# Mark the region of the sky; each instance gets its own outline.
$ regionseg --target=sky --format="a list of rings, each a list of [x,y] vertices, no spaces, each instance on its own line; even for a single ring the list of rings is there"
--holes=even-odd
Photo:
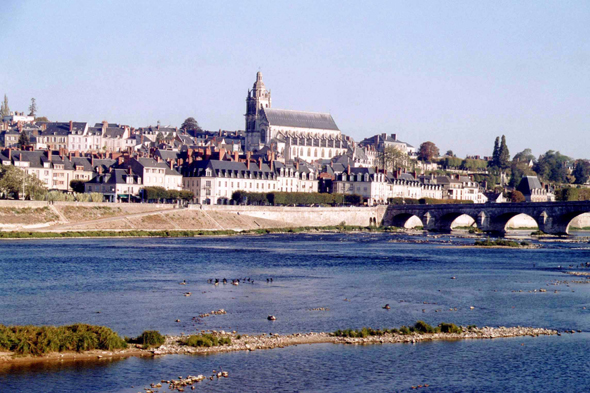
[[[443,153],[450,149],[457,155],[491,155],[495,136],[505,135],[512,155],[529,147],[536,156],[552,149],[575,158],[590,158],[590,2],[586,0],[532,1],[263,1],[259,2],[147,0],[143,1],[75,0],[36,1],[0,0],[0,94],[7,94],[11,110],[26,111],[33,96],[36,100],[40,116],[46,116],[52,121],[106,121],[139,127],[157,124],[179,126],[186,117],[193,116],[205,130],[244,130],[245,99],[259,69],[272,93],[273,108],[331,113],[342,132],[358,141],[375,134],[396,133],[399,139],[416,146],[425,141],[433,141]]]

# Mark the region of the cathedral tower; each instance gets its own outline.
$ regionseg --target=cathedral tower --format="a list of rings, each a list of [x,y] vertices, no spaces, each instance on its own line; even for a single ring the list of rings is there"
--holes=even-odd
[[[248,91],[248,95],[246,99],[245,129],[246,133],[246,150],[256,150],[260,148],[260,143],[264,144],[266,141],[266,135],[261,135],[259,125],[260,116],[263,108],[271,108],[271,93],[266,88],[262,80],[262,73],[259,71],[256,76],[256,81],[253,85],[252,89]]]

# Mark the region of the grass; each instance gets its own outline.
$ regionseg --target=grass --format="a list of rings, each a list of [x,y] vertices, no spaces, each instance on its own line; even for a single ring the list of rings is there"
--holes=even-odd
[[[261,234],[284,233],[297,233],[313,231],[364,232],[394,232],[398,230],[393,227],[373,227],[351,226],[327,226],[323,227],[308,227],[286,228],[271,228],[248,230],[238,232],[233,230],[154,230],[156,231],[142,230],[116,231],[110,230],[77,231],[51,232],[13,231],[0,232],[0,239],[31,238],[68,238],[91,237],[186,237],[209,236],[224,236],[242,234]]]
[[[364,327],[359,330],[348,329],[346,330],[338,330],[332,333],[333,336],[340,337],[365,338],[371,336],[381,336],[385,334],[392,334],[405,335],[416,334],[439,333],[460,333],[464,330],[454,324],[450,323],[442,323],[435,327],[432,326],[423,321],[417,321],[414,326],[401,326],[400,328],[386,329],[375,329]],[[474,325],[470,325],[470,329],[476,326]]]
[[[143,349],[148,349],[152,347],[158,347],[164,344],[166,338],[158,332],[160,331],[148,330],[150,331],[145,331],[139,336],[135,338],[131,339],[126,339],[126,341],[130,343],[141,344],[143,345]]]
[[[474,246],[491,247],[512,247],[516,248],[529,246],[530,244],[524,241],[519,243],[515,241],[500,239],[494,240],[487,239],[483,240],[479,240],[475,241]]]
[[[82,324],[76,324],[65,326],[8,326],[0,325],[0,349],[12,352],[18,355],[28,355],[39,356],[53,352],[74,351],[80,352],[91,350],[110,350],[126,348],[128,344],[109,328],[101,326]]]
[[[192,335],[187,338],[185,342],[186,345],[194,347],[210,347],[227,345],[231,345],[231,338],[227,337],[220,337],[210,334],[202,334],[200,335]]]

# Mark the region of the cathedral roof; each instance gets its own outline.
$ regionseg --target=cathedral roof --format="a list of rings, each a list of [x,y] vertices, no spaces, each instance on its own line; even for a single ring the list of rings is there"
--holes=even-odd
[[[319,113],[298,111],[279,109],[263,108],[264,114],[270,125],[301,128],[320,129],[333,130],[340,131],[331,115],[328,113]]]

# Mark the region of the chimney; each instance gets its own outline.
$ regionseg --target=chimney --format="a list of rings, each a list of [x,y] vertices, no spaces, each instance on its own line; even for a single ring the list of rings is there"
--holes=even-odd
[[[239,153],[238,151],[234,151],[234,161],[237,162],[238,162],[239,157]]]
[[[386,140],[387,136],[387,134],[386,133],[382,133],[381,136],[384,141]]]
[[[207,159],[210,158],[211,154],[211,148],[208,146],[205,150],[205,157],[203,158]]]
[[[73,128],[73,121],[70,120],[69,123],[69,131],[72,132]]]
[[[172,169],[173,171],[174,167],[174,162],[175,161],[171,160],[169,162],[170,169]]]
[[[45,123],[41,125],[42,132],[43,130],[44,132],[47,128],[47,124]]]
[[[117,159],[118,165],[122,165],[124,162],[124,160],[123,156],[119,156]]]
[[[94,156],[92,153],[91,158],[91,165],[94,169]]]
[[[397,141],[397,134],[391,134],[391,138],[395,141]]]
[[[98,167],[98,171],[99,175],[102,175],[103,171],[102,165],[99,165]]]
[[[102,122],[102,134],[103,132],[103,135],[106,130],[108,126],[108,122],[106,120]]]
[[[220,148],[219,151],[219,160],[223,160],[225,155],[226,149],[224,148]]]
[[[249,150],[246,154],[246,162],[247,168],[249,171],[250,167],[250,163],[251,153]]]
[[[414,170],[413,175],[413,176],[416,180],[418,178],[418,174],[416,170]]]
[[[222,135],[222,131],[220,128],[219,131],[218,135],[221,137]]]
[[[295,165],[296,171],[299,171],[299,160],[297,160],[296,162],[295,160]]]
[[[132,170],[131,166],[128,166],[128,174],[131,175],[132,175]]]
[[[47,153],[47,157],[49,162],[52,162],[52,150],[48,150]]]
[[[263,161],[261,157],[258,159],[258,164],[259,170],[261,170]]]
[[[350,175],[351,171],[351,169],[350,165],[351,164],[347,165],[347,175]]]

